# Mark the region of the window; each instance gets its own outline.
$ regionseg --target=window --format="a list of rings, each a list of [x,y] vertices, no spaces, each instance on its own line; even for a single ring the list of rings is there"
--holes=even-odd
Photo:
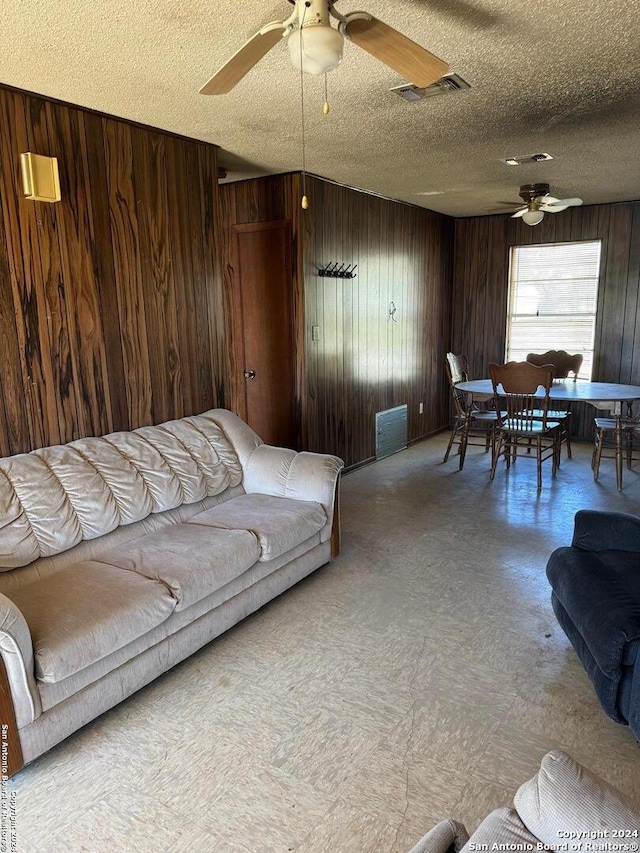
[[[571,354],[582,353],[584,358],[579,378],[590,380],[592,375],[593,356],[601,241],[577,242],[515,247],[511,248],[506,356],[506,361],[523,361],[530,352],[545,352],[549,350],[565,350]]]

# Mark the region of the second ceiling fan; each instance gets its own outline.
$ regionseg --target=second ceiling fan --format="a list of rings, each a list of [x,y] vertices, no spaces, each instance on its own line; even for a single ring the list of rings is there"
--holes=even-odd
[[[538,183],[522,185],[519,194],[525,204],[512,214],[512,218],[522,218],[525,223],[531,226],[539,224],[544,217],[545,213],[555,213],[563,211],[569,207],[582,205],[582,199],[576,198],[559,199],[551,196],[549,184]]]
[[[295,8],[287,19],[266,24],[233,55],[200,90],[200,94],[215,95],[228,93],[282,38],[287,40],[291,61],[296,68],[311,74],[320,75],[336,68],[341,61],[345,37],[418,87],[424,88],[442,77],[449,69],[448,64],[393,28],[366,12],[356,11],[343,15],[335,10],[333,0],[288,0]],[[337,26],[332,26],[330,18],[337,20]]]

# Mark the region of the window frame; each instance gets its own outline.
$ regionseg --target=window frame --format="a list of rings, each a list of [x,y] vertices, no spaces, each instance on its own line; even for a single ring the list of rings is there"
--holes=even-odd
[[[598,245],[598,268],[595,280],[594,305],[593,314],[584,314],[585,317],[593,317],[591,333],[591,348],[582,347],[574,349],[570,354],[581,352],[585,357],[579,378],[588,381],[593,381],[593,372],[595,364],[595,351],[597,327],[599,316],[599,304],[603,254],[603,241],[600,237],[595,239],[567,240],[526,244],[513,244],[509,248],[508,283],[505,340],[505,362],[509,360],[512,327],[514,317],[521,316],[530,316],[523,314],[517,316],[514,312],[514,305],[517,281],[514,277],[514,268],[517,250],[540,249],[561,246],[587,244]],[[560,345],[544,347],[538,347],[539,352],[554,349],[563,349]],[[536,351],[536,345],[532,343],[529,352]],[[587,375],[583,372],[588,365],[591,372]],[[541,282],[550,280],[540,278]]]

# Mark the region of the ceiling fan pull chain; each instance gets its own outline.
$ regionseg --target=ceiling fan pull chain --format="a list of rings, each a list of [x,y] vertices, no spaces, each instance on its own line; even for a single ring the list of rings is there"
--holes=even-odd
[[[309,204],[306,192],[306,151],[305,128],[304,99],[304,84],[303,61],[303,26],[308,6],[306,4],[300,24],[298,37],[300,41],[300,81],[301,103],[301,133],[302,155],[302,193],[301,206],[304,210],[308,209]]]
[[[323,107],[323,114],[328,115],[330,111],[330,106],[328,100],[328,89],[327,74],[325,71],[324,78],[325,99]]]

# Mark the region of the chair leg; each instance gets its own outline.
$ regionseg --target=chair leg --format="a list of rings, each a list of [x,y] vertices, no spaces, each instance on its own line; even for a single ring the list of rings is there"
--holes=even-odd
[[[490,474],[490,481],[493,481],[494,478],[498,460],[502,451],[503,446],[505,437],[503,433],[499,433],[497,440],[494,445],[494,450],[492,456],[492,464]]]
[[[457,419],[452,429],[451,434],[446,452],[443,460],[443,464],[447,462],[450,454],[451,449],[453,445],[455,438],[457,432],[459,427],[459,423]]]
[[[460,441],[459,454],[459,466],[458,470],[462,470],[463,467],[467,449],[469,432],[471,427],[471,418],[469,415],[464,422]]]
[[[594,463],[593,467],[594,481],[597,481],[599,476],[599,470],[603,446],[604,442],[605,430],[596,428],[596,435],[595,439],[596,443],[594,454]]]
[[[572,458],[571,437],[570,418],[567,418],[565,422],[565,433],[567,452],[567,456],[570,460]]]
[[[538,437],[537,442],[536,452],[537,474],[537,488],[539,492],[542,487],[542,441],[541,437]]]
[[[517,445],[514,442],[511,436],[505,436],[504,445],[504,450],[505,464],[507,469],[510,468],[512,459],[515,459],[515,449]]]

